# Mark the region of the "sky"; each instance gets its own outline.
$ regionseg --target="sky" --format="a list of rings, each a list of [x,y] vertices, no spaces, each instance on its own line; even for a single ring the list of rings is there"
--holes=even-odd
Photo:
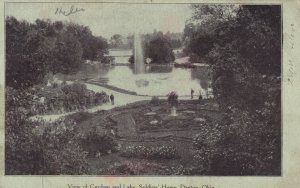
[[[154,30],[166,32],[168,31],[173,32],[183,32],[186,20],[191,17],[191,10],[188,4],[133,4],[111,3],[6,3],[5,8],[5,16],[13,16],[20,20],[25,20],[33,23],[37,19],[49,19],[52,21],[69,21],[84,25],[89,27],[95,36],[102,36],[109,39],[113,34],[119,34],[126,36],[135,32],[142,33],[152,33]],[[79,11],[68,16],[65,16],[61,14],[55,14],[58,7],[67,12],[70,12],[71,6],[78,9],[84,9],[84,11]]]

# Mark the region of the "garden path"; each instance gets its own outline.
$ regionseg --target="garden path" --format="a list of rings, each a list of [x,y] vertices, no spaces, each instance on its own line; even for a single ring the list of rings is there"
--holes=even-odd
[[[87,83],[83,83],[88,87],[86,88],[95,92],[104,92],[109,95],[113,94],[114,96],[114,106],[110,103],[108,103],[93,107],[86,110],[88,112],[92,113],[101,110],[108,110],[112,109],[116,107],[119,107],[132,103],[145,100],[151,100],[151,96],[140,96],[123,93],[110,89],[98,85]],[[50,122],[56,121],[58,119],[62,117],[76,113],[77,111],[71,111],[73,112],[59,113],[61,114],[37,115],[30,118],[30,119],[34,121],[39,120]],[[181,96],[183,97],[179,97],[179,99],[190,99],[190,97],[188,96]],[[161,99],[165,99],[168,97],[166,96],[164,97],[160,97]],[[72,83],[73,82],[68,82],[68,84]],[[198,100],[195,97],[194,100]]]

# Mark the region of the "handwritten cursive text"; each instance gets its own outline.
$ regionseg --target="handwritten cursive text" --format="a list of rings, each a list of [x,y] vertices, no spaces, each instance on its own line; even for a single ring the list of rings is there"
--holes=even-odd
[[[72,14],[74,14],[81,11],[85,11],[85,9],[81,8],[77,8],[73,5],[72,5],[69,10],[64,10],[61,6],[60,8],[56,8],[55,14],[57,15],[61,15],[68,16]]]

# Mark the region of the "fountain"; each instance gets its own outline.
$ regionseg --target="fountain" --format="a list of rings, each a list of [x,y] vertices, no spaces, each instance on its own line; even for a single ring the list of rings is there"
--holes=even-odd
[[[177,116],[176,107],[174,106],[172,107],[171,108],[171,112],[170,116]]]
[[[177,116],[176,107],[178,104],[178,94],[174,91],[172,91],[172,92],[168,94],[168,102],[171,107],[171,112],[170,116]]]
[[[144,59],[143,54],[142,43],[140,34],[136,33],[134,35],[134,59],[135,69],[135,73],[138,74],[144,73]]]

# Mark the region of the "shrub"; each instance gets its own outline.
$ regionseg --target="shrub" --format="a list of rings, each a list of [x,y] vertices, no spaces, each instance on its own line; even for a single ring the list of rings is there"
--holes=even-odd
[[[42,122],[28,122],[21,113],[17,112],[15,115],[6,116],[5,161],[5,174],[17,175],[24,174],[38,175],[79,174],[86,174],[88,170],[86,162],[86,155],[79,145],[79,138],[78,133],[74,127],[74,124],[70,123],[54,123],[47,125],[45,130],[41,131],[42,127],[45,127]]]
[[[29,90],[20,91],[10,88],[6,88],[6,95],[5,128],[5,173],[14,175],[23,174],[37,174],[41,175],[52,174],[84,174],[88,172],[85,158],[86,156],[81,147],[79,147],[79,134],[74,123],[70,121],[51,123],[47,123],[43,121],[38,121],[32,122],[28,120],[31,102],[30,98],[32,97]]]
[[[194,139],[194,146],[197,150],[194,154],[194,159],[200,163],[200,165],[205,164],[205,166],[207,173],[215,175],[280,175],[280,129],[274,125],[261,122],[257,116],[238,109],[232,108],[232,114],[222,121],[222,125],[217,128],[203,129]]]
[[[151,99],[150,104],[156,105],[159,104],[159,97],[155,96],[154,95]]]
[[[57,86],[57,88],[48,88],[44,91],[40,91],[35,94],[38,96],[45,96],[45,101],[42,103],[38,101],[34,101],[31,105],[32,112],[33,114],[54,113],[60,113],[78,110],[100,105],[109,101],[108,95],[104,92],[96,93],[86,88],[86,85],[77,83],[67,85]]]
[[[206,125],[205,128],[200,131],[193,139],[193,146],[198,149],[200,149],[204,147],[211,147],[215,145],[220,140],[223,135],[222,135],[221,131],[215,128],[208,128]]]
[[[86,112],[79,112],[66,116],[66,119],[68,119],[72,120],[77,123],[77,124],[82,122],[94,116],[90,113]]]
[[[168,96],[168,102],[171,106],[175,106],[178,105],[178,94],[174,91],[170,92],[167,96]]]
[[[218,175],[251,175],[260,174],[262,164],[257,155],[249,154],[251,153],[239,152],[233,152],[229,150],[225,150],[222,152],[213,153],[210,158],[210,170],[211,174]]]
[[[152,146],[148,147],[146,146],[127,146],[129,147],[125,147],[120,156],[138,158],[157,159],[171,159],[176,157],[177,155],[175,147],[167,146],[155,146],[157,147]]]
[[[94,130],[85,135],[82,139],[81,141],[82,145],[89,154],[90,156],[94,156],[98,153],[100,152],[101,155],[105,155],[111,152],[115,152],[118,150],[117,147],[118,146],[114,139],[112,137],[105,133],[104,134],[100,134],[95,130]]]
[[[35,147],[38,145],[37,149],[42,152],[42,156],[41,160],[48,160],[44,164],[42,174],[68,174],[66,175],[86,174],[89,170],[87,166],[86,157],[87,156],[83,149],[80,145],[80,136],[76,128],[76,124],[70,122],[62,122],[54,124],[51,128],[47,128],[42,135],[36,138],[33,143]]]
[[[258,156],[254,154],[247,152],[238,152],[231,148],[221,148],[213,147],[211,148],[205,148],[195,151],[193,157],[198,163],[198,167],[203,170],[200,174],[203,173],[207,175],[254,175],[261,174],[263,165],[262,161],[260,161]]]
[[[119,175],[117,176],[124,175],[137,175],[133,169],[132,170],[128,164],[123,164],[113,163],[106,169],[100,169],[97,174],[115,175]]]

